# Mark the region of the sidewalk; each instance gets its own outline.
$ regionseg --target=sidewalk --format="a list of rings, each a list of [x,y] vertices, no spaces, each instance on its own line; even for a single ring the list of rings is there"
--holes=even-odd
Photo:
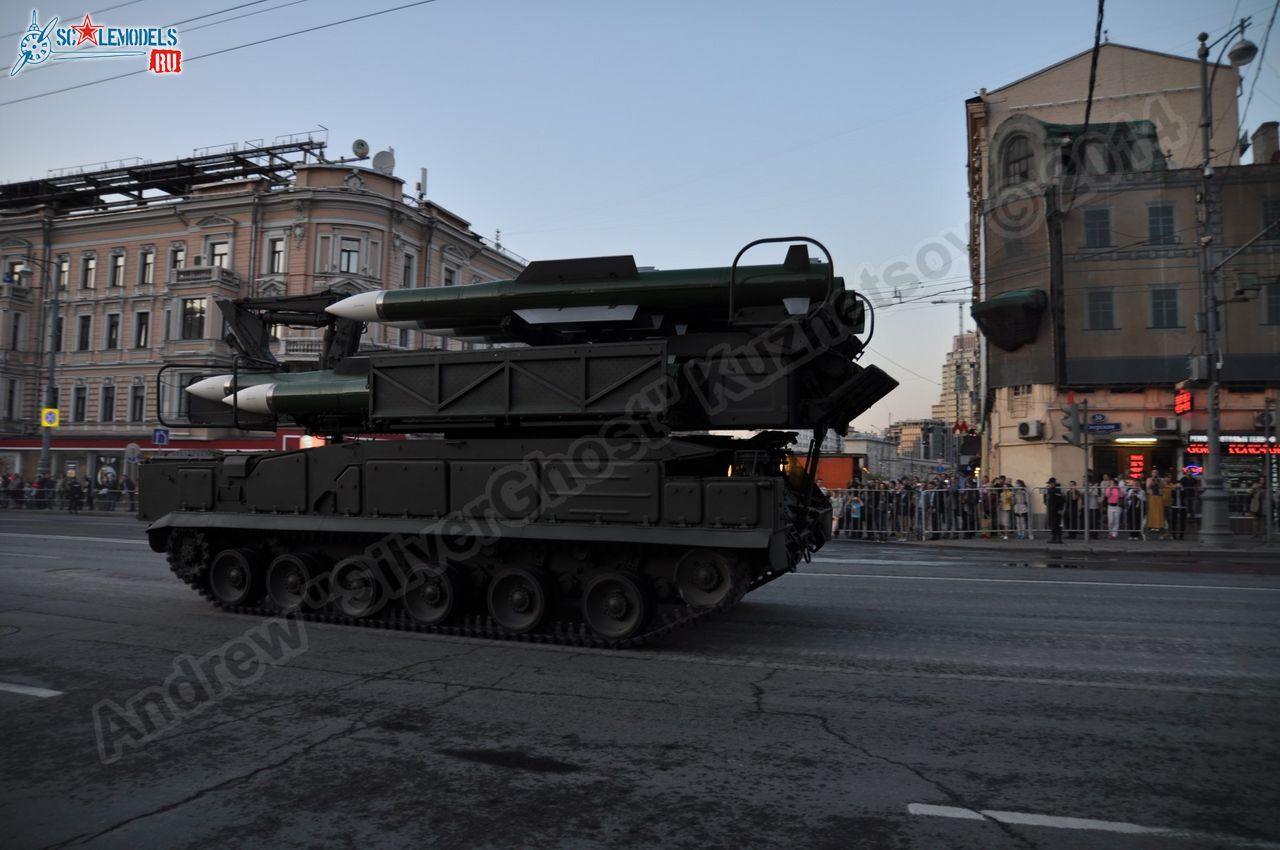
[[[876,540],[842,537],[833,539],[829,545],[853,546],[870,544],[918,548],[928,550],[953,550],[976,551],[1006,554],[1012,557],[1059,558],[1092,558],[1130,554],[1170,558],[1174,560],[1194,560],[1243,561],[1275,565],[1280,572],[1280,535],[1273,533],[1271,542],[1251,538],[1247,535],[1233,535],[1228,546],[1206,546],[1200,543],[1196,535],[1188,533],[1184,540],[1132,539],[1099,539],[1065,538],[1062,544],[1050,544],[1048,535],[1024,540],[976,537],[956,539],[938,538],[926,540],[904,539]]]

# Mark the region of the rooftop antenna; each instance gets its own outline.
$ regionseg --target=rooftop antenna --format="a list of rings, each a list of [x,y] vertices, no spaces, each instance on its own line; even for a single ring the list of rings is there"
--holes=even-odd
[[[390,177],[393,173],[395,164],[394,149],[389,147],[386,151],[381,151],[374,155],[372,162],[373,170]]]

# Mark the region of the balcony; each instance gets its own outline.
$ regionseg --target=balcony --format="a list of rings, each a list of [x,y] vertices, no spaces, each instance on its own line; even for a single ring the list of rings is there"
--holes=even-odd
[[[241,284],[239,277],[234,271],[218,266],[194,266],[189,268],[174,269],[169,272],[168,285],[171,289],[198,288],[202,289],[221,288],[238,295]]]
[[[319,337],[291,337],[272,341],[271,350],[283,362],[313,362],[321,355],[324,341]],[[359,352],[384,351],[396,351],[411,350],[395,344],[390,344],[361,342]]]
[[[18,284],[2,283],[0,286],[0,303],[5,303],[12,302],[28,304],[32,302],[32,288]]]

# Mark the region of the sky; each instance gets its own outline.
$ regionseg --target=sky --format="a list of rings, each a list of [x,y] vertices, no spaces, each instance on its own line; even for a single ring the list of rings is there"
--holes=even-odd
[[[638,264],[666,269],[727,265],[746,242],[769,236],[810,235],[830,249],[836,272],[878,304],[874,338],[862,362],[880,364],[902,386],[855,424],[879,429],[896,419],[926,417],[938,396],[942,365],[968,294],[965,99],[1093,47],[1096,5],[997,0],[985,4],[716,0],[434,0],[378,15],[412,0],[207,0],[187,2],[98,0],[87,7],[59,1],[37,8],[40,20],[133,27],[178,26],[183,73],[152,75],[141,58],[46,62],[0,78],[0,183],[37,178],[52,169],[135,158],[156,162],[188,155],[199,148],[327,129],[329,157],[345,155],[358,137],[376,151],[391,148],[409,192],[425,166],[430,198],[528,260],[633,253]],[[1222,35],[1241,17],[1252,17],[1248,37],[1262,47],[1278,0],[1109,0],[1103,21],[1110,41],[1194,58],[1198,32]],[[1280,118],[1280,43],[1247,68],[1240,107],[1255,90],[1243,127]],[[0,64],[11,67],[33,6],[0,0]],[[765,252],[747,261],[773,261]]]

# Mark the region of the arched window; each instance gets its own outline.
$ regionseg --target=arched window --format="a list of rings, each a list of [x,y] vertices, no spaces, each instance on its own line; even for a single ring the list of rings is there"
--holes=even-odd
[[[1031,177],[1032,167],[1034,157],[1029,139],[1023,135],[1018,135],[1011,138],[1005,145],[1003,160],[1003,186],[1010,186],[1029,181]]]

